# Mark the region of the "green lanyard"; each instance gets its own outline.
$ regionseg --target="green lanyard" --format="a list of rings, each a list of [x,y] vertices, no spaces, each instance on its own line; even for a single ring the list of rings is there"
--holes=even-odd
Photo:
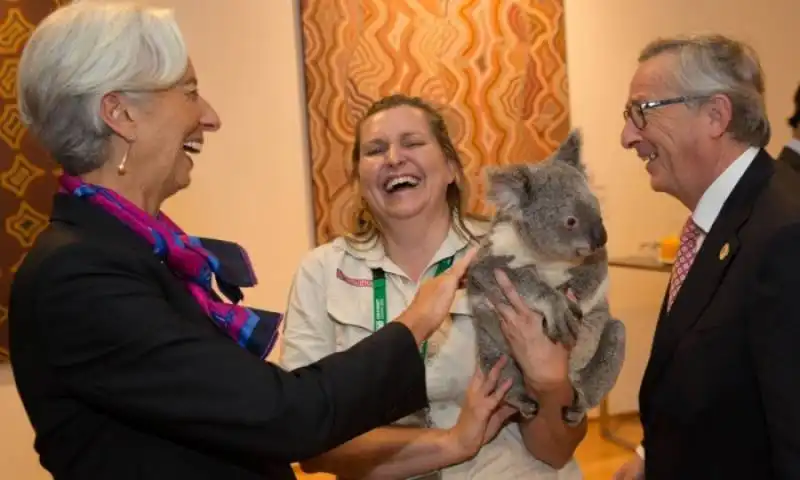
[[[378,269],[372,269],[373,279],[374,330],[376,331],[386,325],[387,320],[386,279],[384,269],[376,268]],[[436,265],[434,276],[438,276],[449,268],[453,264],[454,257],[451,256],[439,261]],[[421,354],[424,360],[427,355],[428,344],[426,340],[423,344],[421,350]]]

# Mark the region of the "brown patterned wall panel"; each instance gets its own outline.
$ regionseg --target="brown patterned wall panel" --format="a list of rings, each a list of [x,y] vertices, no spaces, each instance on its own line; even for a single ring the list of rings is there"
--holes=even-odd
[[[56,188],[55,164],[30,135],[26,135],[26,129],[21,123],[17,106],[16,74],[20,55],[23,47],[36,25],[51,11],[66,0],[33,0],[13,1],[7,0],[0,3],[0,88],[0,218],[4,227],[0,236],[0,361],[8,359],[8,348],[7,311],[10,284],[17,267],[37,236],[47,224],[51,208],[52,196]]]
[[[371,102],[385,95],[398,92],[421,96],[443,108],[472,185],[471,208],[484,212],[482,170],[488,165],[542,160],[565,138],[569,128],[563,0],[303,0],[301,4],[316,234],[316,242],[323,243],[342,231],[353,193],[346,180],[355,122]]]

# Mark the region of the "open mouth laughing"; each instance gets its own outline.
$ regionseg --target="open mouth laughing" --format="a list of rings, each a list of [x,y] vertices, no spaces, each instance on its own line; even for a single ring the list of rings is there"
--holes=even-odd
[[[193,154],[197,154],[201,153],[203,146],[202,140],[189,140],[183,143],[183,149],[186,153]]]
[[[421,179],[419,177],[412,175],[403,175],[399,176],[394,176],[387,179],[384,183],[383,187],[385,192],[391,194],[416,188],[421,183]]]

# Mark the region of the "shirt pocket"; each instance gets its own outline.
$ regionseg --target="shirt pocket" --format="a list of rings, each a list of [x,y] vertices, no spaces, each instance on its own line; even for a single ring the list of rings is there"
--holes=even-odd
[[[372,334],[374,330],[374,325],[372,311],[372,288],[368,286],[364,287],[354,286],[341,282],[336,282],[330,288],[327,295],[326,305],[327,315],[334,325],[336,351],[345,350]]]

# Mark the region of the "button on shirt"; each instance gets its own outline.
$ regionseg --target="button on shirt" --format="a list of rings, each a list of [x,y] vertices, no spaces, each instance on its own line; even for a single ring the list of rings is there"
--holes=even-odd
[[[371,241],[364,245],[352,245],[342,237],[312,250],[303,260],[295,276],[286,313],[280,362],[284,368],[291,370],[314,362],[332,353],[345,350],[374,332],[372,268],[381,268],[385,271],[388,318],[393,319],[400,315],[413,300],[419,285],[407,276],[386,256],[380,241]],[[469,304],[463,292],[459,290],[450,310],[451,316],[428,341],[428,357],[426,361],[426,380],[430,405],[430,419],[434,427],[446,429],[455,425],[465,393],[476,368],[477,349]],[[444,480],[498,480],[524,478],[539,479],[580,479],[581,474],[574,460],[559,472],[532,457],[524,446],[518,425],[512,423],[505,427],[492,442],[483,447],[476,457],[467,462],[443,470]],[[436,262],[454,255],[458,258],[465,253],[469,245],[468,237],[453,228],[431,261],[423,277],[430,278],[434,273]],[[486,225],[478,222],[468,222],[471,232],[476,235],[484,234]]]

